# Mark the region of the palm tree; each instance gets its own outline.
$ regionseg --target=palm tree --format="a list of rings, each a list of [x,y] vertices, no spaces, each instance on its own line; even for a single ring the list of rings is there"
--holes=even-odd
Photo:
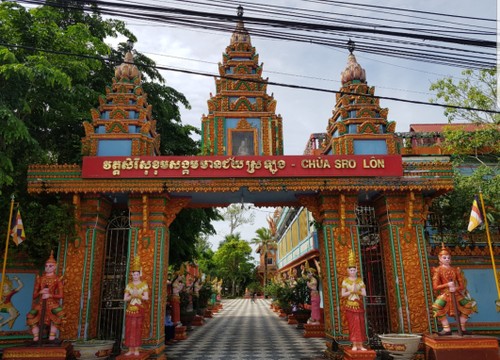
[[[263,253],[264,257],[264,296],[266,295],[265,291],[265,287],[267,284],[267,266],[268,250],[276,248],[276,243],[275,238],[276,232],[276,228],[274,220],[270,216],[267,220],[269,224],[269,229],[264,227],[260,228],[256,230],[256,237],[251,240],[251,244],[256,244],[260,248]]]

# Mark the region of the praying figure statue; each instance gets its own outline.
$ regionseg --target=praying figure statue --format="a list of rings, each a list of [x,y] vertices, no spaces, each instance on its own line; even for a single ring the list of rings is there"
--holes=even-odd
[[[149,289],[148,284],[141,279],[141,266],[140,259],[137,255],[131,264],[130,271],[132,277],[132,281],[128,283],[125,290],[124,299],[127,304],[125,318],[125,344],[128,348],[128,352],[125,353],[126,357],[132,355],[137,356],[140,354],[139,349],[142,344],[142,336],[143,322],[145,314],[145,302],[149,300]]]
[[[358,271],[354,252],[350,249],[348,260],[348,277],[343,280],[341,294],[342,298],[346,298],[344,309],[348,324],[349,334],[349,338],[352,343],[352,350],[355,351],[360,350],[364,351],[367,349],[363,347],[363,342],[367,340],[365,324],[365,313],[363,303],[363,299],[366,295],[366,289],[363,280],[357,276]]]
[[[310,292],[311,310],[311,315],[309,320],[308,318],[308,324],[320,324],[321,316],[320,308],[320,304],[321,300],[320,295],[318,288],[318,281],[316,277],[316,269],[309,267],[308,261],[306,262],[305,273],[306,271],[307,286]]]

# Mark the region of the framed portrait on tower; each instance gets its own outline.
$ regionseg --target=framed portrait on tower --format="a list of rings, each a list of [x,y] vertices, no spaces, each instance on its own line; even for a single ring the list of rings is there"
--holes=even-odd
[[[249,155],[258,155],[257,129],[228,129],[228,149],[229,147],[228,155],[244,156]]]

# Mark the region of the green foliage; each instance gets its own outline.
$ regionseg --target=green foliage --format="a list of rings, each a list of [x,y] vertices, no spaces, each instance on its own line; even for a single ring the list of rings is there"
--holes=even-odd
[[[65,204],[71,200],[62,196],[29,196],[26,189],[26,172],[29,164],[60,164],[81,162],[81,139],[84,134],[82,123],[86,120],[91,122],[90,110],[98,105],[98,97],[105,93],[106,86],[111,84],[115,65],[122,63],[126,45],[122,43],[115,49],[110,48],[105,41],[110,37],[125,37],[135,42],[135,37],[126,27],[123,21],[101,18],[96,5],[93,12],[84,12],[79,1],[55,1],[59,7],[43,6],[26,9],[15,2],[0,2],[0,44],[0,62],[0,182],[0,214],[7,217],[10,194],[14,194],[21,205],[27,238],[24,248],[34,261],[46,259],[51,249],[56,249],[58,239],[62,236],[72,236],[71,221],[63,219],[62,215],[72,214]],[[164,84],[164,80],[154,66],[154,61],[134,51],[135,62],[144,75],[143,87],[148,94],[148,101],[153,107],[153,118],[157,120],[157,128],[161,135],[161,149],[164,154],[195,154],[199,152],[199,144],[189,136],[198,130],[181,122],[179,106],[189,107],[187,99],[180,93]],[[195,253],[195,240],[199,233],[214,233],[210,221],[217,218],[215,210],[183,210],[172,224],[171,237],[172,261],[176,263],[192,259]],[[0,225],[0,232],[5,234],[7,224],[3,221]],[[100,58],[109,59],[105,63]]]
[[[500,130],[498,125],[494,124],[490,124],[488,125],[479,126],[475,131],[467,131],[464,129],[449,128],[444,130],[444,141],[443,146],[446,151],[455,155],[455,163],[461,163],[469,157],[473,157],[481,162],[481,156],[489,155],[498,163],[500,152]]]
[[[250,293],[258,293],[262,292],[263,289],[259,282],[254,281],[249,284],[248,284],[247,288]]]
[[[296,284],[293,288],[291,299],[291,303],[297,307],[302,309],[304,304],[310,303],[310,292],[307,286],[307,280],[301,277],[300,277],[296,279]]]
[[[462,72],[464,78],[456,82],[453,78],[449,77],[441,79],[431,85],[430,90],[436,91],[436,99],[431,99],[431,103],[441,101],[448,105],[486,109],[496,109],[497,94],[496,79],[496,69],[469,70],[469,69]],[[500,124],[500,114],[496,114],[459,109],[450,108],[446,108],[445,114],[450,122],[458,120],[476,123],[491,123]]]
[[[198,309],[196,310],[206,308],[211,297],[213,291],[211,283],[205,282],[202,287],[199,291],[198,304]]]
[[[465,233],[468,225],[472,203],[474,196],[478,194],[480,188],[482,191],[489,223],[491,228],[498,226],[500,219],[500,173],[492,167],[481,165],[470,175],[465,175],[460,172],[460,168],[456,169],[454,177],[454,183],[455,187],[454,191],[448,193],[436,199],[431,207],[431,211],[436,213],[437,217],[442,219],[442,223],[438,230],[441,237],[440,241],[446,241],[446,237],[448,233],[456,234]],[[484,225],[483,227],[474,231],[484,231]],[[467,165],[462,165],[463,170]]]
[[[246,241],[241,239],[238,233],[234,235],[228,235],[215,253],[213,259],[217,269],[217,277],[223,279],[225,283],[231,284],[231,295],[235,295],[237,284],[240,289],[245,289],[247,283],[251,280],[254,267],[251,256],[252,250],[250,246]]]

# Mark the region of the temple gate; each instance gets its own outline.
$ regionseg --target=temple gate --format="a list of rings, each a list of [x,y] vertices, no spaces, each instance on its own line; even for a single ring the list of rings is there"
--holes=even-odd
[[[430,320],[431,283],[422,227],[432,198],[452,189],[452,168],[449,162],[404,161],[401,155],[401,145],[395,133],[395,123],[387,120],[388,110],[380,107],[373,88],[367,85],[365,73],[351,52],[347,66],[342,74],[342,84],[319,156],[283,156],[282,118],[275,114],[276,101],[266,93],[267,85],[248,33],[240,20],[219,66],[220,78],[216,80],[217,93],[208,100],[208,115],[202,117],[202,156],[160,156],[156,124],[141,85],[141,74],[133,62],[132,52],[127,53],[124,63],[116,68],[112,84],[101,97],[98,110],[92,110],[92,122],[84,122],[86,136],[82,139],[83,165],[32,165],[28,175],[29,192],[38,194],[49,193],[63,194],[73,203],[79,236],[75,239],[61,239],[58,255],[59,272],[67,278],[64,303],[67,314],[67,325],[61,333],[63,339],[89,339],[106,334],[101,322],[106,313],[110,279],[108,250],[111,243],[107,231],[113,215],[119,209],[127,209],[129,227],[120,252],[123,261],[119,265],[128,277],[131,256],[140,255],[143,266],[143,278],[150,286],[150,310],[145,319],[142,343],[162,357],[164,332],[163,320],[167,295],[167,277],[169,246],[169,226],[181,209],[188,207],[214,207],[242,201],[261,206],[305,206],[312,212],[319,228],[320,262],[323,274],[326,336],[335,344],[347,339],[346,322],[340,311],[340,284],[347,268],[348,250],[354,249],[361,270],[372,273],[374,281],[373,308],[386,330],[425,333],[435,329],[436,324]],[[359,209],[370,208],[370,229],[361,219]]]

